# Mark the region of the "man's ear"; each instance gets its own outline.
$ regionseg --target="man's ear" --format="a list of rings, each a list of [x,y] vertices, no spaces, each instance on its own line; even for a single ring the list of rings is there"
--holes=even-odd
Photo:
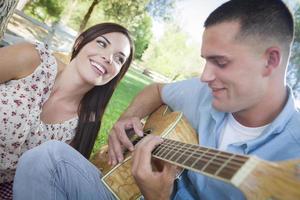
[[[267,49],[266,48],[265,55],[266,60],[265,67],[263,73],[264,76],[269,76],[272,72],[275,69],[280,65],[281,61],[281,49],[278,47],[271,47]]]

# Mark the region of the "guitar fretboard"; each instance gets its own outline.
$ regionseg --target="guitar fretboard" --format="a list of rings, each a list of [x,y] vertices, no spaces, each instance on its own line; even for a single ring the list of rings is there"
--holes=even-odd
[[[153,156],[162,160],[168,161],[174,164],[176,164],[182,167],[211,176],[219,178],[226,181],[230,181],[234,174],[245,164],[249,157],[240,155],[233,154],[217,150],[199,146],[195,145],[187,144],[180,142],[168,139],[164,139],[164,142],[155,148],[153,152]]]

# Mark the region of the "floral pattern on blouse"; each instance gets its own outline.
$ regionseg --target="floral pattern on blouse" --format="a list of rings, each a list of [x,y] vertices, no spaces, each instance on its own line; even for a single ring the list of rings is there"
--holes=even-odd
[[[47,45],[40,43],[36,43],[36,48],[40,55],[41,62],[34,72],[28,76],[17,80],[11,80],[4,83],[0,84],[0,183],[12,181],[14,176],[17,163],[20,156],[26,151],[41,144],[46,141],[51,140],[58,140],[66,142],[70,142],[74,136],[76,127],[78,122],[78,118],[74,118],[59,124],[46,124],[41,121],[40,116],[43,104],[46,102],[51,92],[57,73],[57,65],[55,57],[49,52]]]

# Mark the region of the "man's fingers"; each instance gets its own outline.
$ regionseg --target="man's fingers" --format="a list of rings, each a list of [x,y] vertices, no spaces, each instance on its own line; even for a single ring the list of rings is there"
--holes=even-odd
[[[164,173],[166,177],[167,175],[167,178],[173,180],[175,179],[178,172],[180,171],[177,166],[174,165],[170,163],[164,162],[163,173],[164,171],[163,175]]]
[[[136,134],[140,137],[142,137],[144,135],[143,130],[143,126],[141,122],[140,123],[140,119],[136,118],[133,118],[132,120],[133,128]]]
[[[134,147],[132,143],[128,137],[126,133],[124,128],[117,128],[115,132],[117,133],[117,136],[122,145],[127,149],[129,149],[131,151],[135,150],[134,149]]]
[[[154,148],[158,145],[163,142],[163,139],[158,136],[150,135],[148,135],[139,142],[137,143],[135,153],[136,155],[134,159],[136,159],[142,164],[138,167],[141,168],[143,169],[141,170],[152,170],[151,163],[151,153]]]
[[[125,131],[125,130],[129,128],[133,128],[137,135],[143,135],[142,129],[142,125],[139,118],[134,117],[133,118],[125,119],[118,121],[113,127],[110,133],[108,142],[109,144],[109,152],[108,150],[109,156],[109,164],[114,165],[118,163],[123,161],[124,157],[123,155],[124,149],[128,149],[133,152],[134,148],[134,147],[132,143],[128,137]]]
[[[121,154],[122,156],[123,152],[121,146],[121,145],[118,140],[116,134],[110,134],[109,137],[109,142],[108,140],[109,146],[108,150],[109,156],[109,162],[110,160],[109,164],[114,165],[116,165],[118,162],[118,157],[119,155],[117,154]]]

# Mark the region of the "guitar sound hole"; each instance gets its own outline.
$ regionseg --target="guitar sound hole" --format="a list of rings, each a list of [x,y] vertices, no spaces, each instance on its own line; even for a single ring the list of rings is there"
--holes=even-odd
[[[152,129],[148,129],[144,130],[145,135],[148,135],[152,133]]]
[[[144,137],[147,135],[151,134],[152,133],[152,129],[148,129],[144,130],[144,135],[143,137],[139,137],[135,132],[133,128],[132,128],[125,130],[125,131],[127,135],[130,140],[134,145]]]

